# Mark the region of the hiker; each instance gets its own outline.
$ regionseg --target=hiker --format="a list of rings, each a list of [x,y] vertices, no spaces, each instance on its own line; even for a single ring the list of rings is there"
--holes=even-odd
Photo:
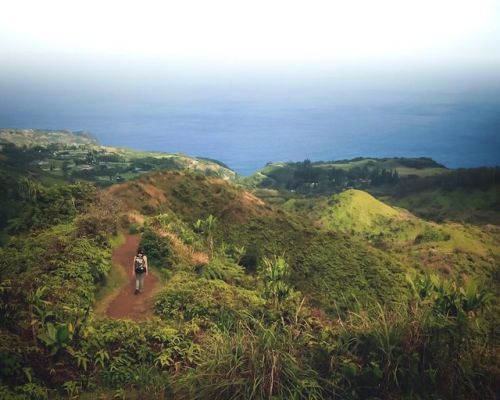
[[[144,279],[145,275],[148,275],[148,266],[147,257],[144,253],[143,249],[139,248],[133,262],[133,273],[135,273],[136,280],[135,285],[135,290],[134,294],[143,293],[144,283]]]

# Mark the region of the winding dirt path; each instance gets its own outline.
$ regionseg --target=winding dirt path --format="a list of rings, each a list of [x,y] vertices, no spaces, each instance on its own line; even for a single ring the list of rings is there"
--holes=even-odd
[[[140,240],[140,235],[126,235],[124,243],[113,251],[112,260],[115,268],[122,268],[121,272],[126,279],[126,283],[121,289],[117,296],[112,300],[106,311],[106,315],[110,318],[117,319],[130,319],[138,321],[147,319],[153,316],[153,297],[159,287],[159,278],[150,270],[149,274],[145,277],[144,290],[142,294],[134,295],[135,285],[135,277],[132,273],[132,269],[133,257],[135,256]]]

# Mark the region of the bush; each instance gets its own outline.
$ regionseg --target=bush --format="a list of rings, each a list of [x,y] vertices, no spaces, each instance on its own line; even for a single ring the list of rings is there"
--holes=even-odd
[[[129,234],[138,234],[141,230],[141,229],[140,225],[136,223],[132,223],[129,228]]]
[[[416,244],[417,244],[440,241],[445,241],[450,240],[451,236],[447,233],[440,230],[428,228],[421,233],[416,236],[414,242]]]
[[[246,311],[250,313],[256,313],[265,302],[255,291],[240,288],[228,284],[218,279],[212,280],[201,278],[193,280],[191,277],[179,274],[171,280],[168,288],[162,291],[158,296],[155,305],[155,311],[162,317],[169,320],[171,319],[190,320],[194,318],[204,318],[217,321],[228,312],[233,314],[239,312]]]
[[[145,228],[141,239],[140,246],[144,251],[147,256],[150,263],[160,268],[170,268],[173,263],[171,246],[169,240],[161,236],[150,228]]]

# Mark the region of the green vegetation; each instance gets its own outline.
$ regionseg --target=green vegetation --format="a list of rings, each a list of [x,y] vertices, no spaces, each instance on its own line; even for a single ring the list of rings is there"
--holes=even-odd
[[[401,179],[410,176],[425,177],[448,172],[445,167],[428,158],[358,158],[351,160],[344,160],[328,162],[312,162],[306,159],[302,162],[270,163],[255,174],[245,179],[244,183],[249,187],[262,188],[285,189],[294,192],[306,194],[320,194],[336,192],[349,187],[362,188],[397,185]]]
[[[494,228],[486,230],[470,225],[461,225],[454,223],[445,223],[439,224],[421,219],[402,209],[389,206],[376,199],[368,193],[357,190],[348,190],[332,197],[327,203],[318,203],[315,213],[326,228],[347,233],[369,241],[373,245],[383,250],[408,267],[420,268],[423,262],[428,270],[437,270],[456,279],[463,279],[463,274],[482,279],[485,283],[489,281],[498,262],[500,245]]]
[[[352,189],[327,197],[297,196],[289,191],[283,207],[272,205],[220,177],[189,171],[152,171],[132,180],[100,190],[88,182],[71,182],[73,156],[92,139],[83,135],[67,154],[67,175],[57,182],[45,180],[60,167],[55,158],[47,174],[33,171],[33,164],[15,161],[12,154],[34,160],[61,145],[49,132],[38,138],[27,132],[25,148],[5,146],[0,161],[0,178],[7,189],[0,198],[4,237],[0,253],[0,399],[102,398],[195,399],[495,399],[500,372],[498,331],[500,242],[498,227],[427,221],[403,209],[386,204],[364,191]],[[144,322],[108,319],[102,307],[105,296],[121,281],[116,269],[111,268],[111,252],[124,238],[125,230],[141,234],[141,244],[162,281],[152,306],[156,317]],[[360,159],[348,162],[316,163],[306,168],[342,168],[356,172],[359,168],[393,180],[397,169],[400,186],[403,168],[420,171],[422,176],[434,168],[443,169],[428,159]],[[87,162],[122,163],[122,153],[84,152],[75,157],[88,157]],[[301,162],[295,178],[306,180]],[[495,185],[487,184],[483,189],[493,197]],[[474,171],[459,176],[482,176],[485,171]],[[480,205],[491,209],[491,199]],[[404,195],[399,202],[410,201],[411,197]]]
[[[458,188],[450,190],[440,189],[435,189],[425,190],[400,196],[384,196],[383,199],[391,204],[408,209],[415,214],[423,218],[433,220],[439,222],[450,220],[461,222],[475,223],[483,225],[488,224],[500,225],[500,211],[498,206],[498,202],[500,198],[500,185],[496,185],[485,189],[472,189]]]

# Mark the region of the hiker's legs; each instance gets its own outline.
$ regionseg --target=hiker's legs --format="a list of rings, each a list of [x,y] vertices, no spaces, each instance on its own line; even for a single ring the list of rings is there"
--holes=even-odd
[[[137,274],[136,272],[135,277],[135,291],[137,292],[139,291],[140,283],[140,276],[143,274]]]
[[[144,281],[145,273],[140,273],[142,274],[138,274],[139,278],[139,285],[138,290],[139,288],[140,293],[142,293],[144,288]],[[136,287],[137,289],[137,286]]]

